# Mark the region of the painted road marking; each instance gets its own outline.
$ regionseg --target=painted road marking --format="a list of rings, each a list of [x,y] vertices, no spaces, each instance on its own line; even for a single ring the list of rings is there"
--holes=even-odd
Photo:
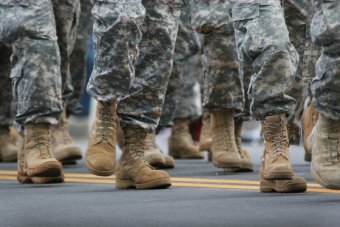
[[[192,178],[176,177],[172,177],[172,185],[176,187],[187,187],[204,188],[227,189],[253,190],[259,190],[259,181],[251,180],[214,179],[200,178]],[[90,174],[78,173],[65,173],[65,182],[74,183],[87,183],[110,184],[114,184],[115,177],[101,177]],[[308,183],[308,192],[327,193],[335,193],[340,194],[340,191],[325,189],[319,185],[314,183]],[[16,171],[0,170],[0,180],[9,180],[11,181],[16,180]]]

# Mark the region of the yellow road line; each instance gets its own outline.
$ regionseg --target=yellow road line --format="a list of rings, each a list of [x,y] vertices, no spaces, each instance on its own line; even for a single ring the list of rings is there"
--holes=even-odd
[[[176,182],[172,183],[173,186],[182,187],[191,187],[204,188],[225,189],[230,189],[249,190],[259,190],[259,186],[247,185],[239,185],[233,184],[235,185],[227,184],[207,184],[201,183]],[[74,183],[89,183],[110,184],[114,185],[114,180],[112,179],[94,179],[74,178],[70,178],[66,177],[65,182]],[[308,188],[307,192],[320,193],[331,193],[340,194],[340,191],[320,188]],[[8,176],[0,175],[0,180],[12,180],[10,181],[16,180],[16,176]]]
[[[170,178],[173,182],[198,183],[206,183],[227,184],[232,184],[257,185],[257,187],[260,183],[259,181],[249,180],[218,179],[196,178],[174,177]],[[108,177],[104,177],[96,176],[91,174],[77,173],[65,173],[65,177],[68,178],[81,178],[90,179],[93,181],[92,179],[97,180],[107,180],[111,182],[116,178],[114,176]],[[0,170],[0,175],[16,175],[16,171]],[[308,187],[311,187],[322,188],[319,184],[311,183],[307,183]],[[83,182],[87,182],[89,181],[85,181]]]

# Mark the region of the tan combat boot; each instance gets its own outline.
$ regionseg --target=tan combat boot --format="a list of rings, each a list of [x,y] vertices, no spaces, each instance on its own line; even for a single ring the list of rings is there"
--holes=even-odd
[[[235,118],[234,125],[235,123],[235,140],[238,151],[241,157],[241,166],[239,170],[239,171],[246,172],[252,172],[253,170],[253,164],[251,158],[250,152],[246,149],[242,148],[242,143],[241,134],[242,130],[243,120],[242,118]]]
[[[232,111],[225,109],[216,109],[211,114],[211,124],[212,146],[211,144],[212,160],[213,164],[218,168],[233,168],[231,169],[237,168],[237,169],[241,168],[241,157],[235,142],[235,136],[234,119]]]
[[[301,118],[303,135],[303,141],[305,153],[305,161],[310,162],[311,162],[312,157],[311,154],[311,147],[308,145],[307,140],[307,139],[311,133],[314,127],[315,126],[319,116],[319,113],[315,111],[315,109],[312,103],[310,102],[308,106],[304,108],[303,113]]]
[[[64,180],[62,165],[59,161],[54,158],[51,148],[50,135],[49,125],[45,124],[26,124],[25,127],[24,144],[21,148],[19,155],[18,165],[19,169],[18,173],[20,173],[24,179],[20,181],[18,175],[18,180],[21,182],[27,182],[29,177],[33,183],[58,183],[63,182],[63,178]]]
[[[263,158],[264,160],[262,164],[263,172],[263,178],[267,180],[292,180],[293,172],[290,160],[289,150],[288,149],[289,145],[288,134],[286,126],[286,119],[285,114],[281,114],[277,115],[268,116],[263,120],[261,120],[262,128],[264,136],[265,153]]]
[[[52,128],[52,139],[51,137],[52,145],[52,150],[54,155],[56,159],[63,163],[73,162],[82,158],[81,148],[76,144],[74,142],[69,133],[68,125],[68,121],[67,119],[65,109],[62,113],[62,114],[61,118],[58,124]]]
[[[202,127],[199,144],[200,145],[199,150],[202,151],[210,151],[211,147],[212,140],[210,124],[210,113],[206,110],[203,111],[202,122]]]
[[[86,165],[88,170],[92,173],[99,176],[109,176],[113,175],[115,170],[116,148],[116,141],[117,131],[118,117],[116,111],[116,105],[117,105],[115,101],[110,102],[106,102],[98,101],[97,105],[96,114],[96,118],[93,124],[86,153]]]
[[[24,184],[33,183],[39,184],[52,183],[60,183],[64,181],[64,175],[62,174],[56,177],[33,177],[32,179],[27,175],[26,170],[25,152],[24,139],[19,137],[20,143],[18,155],[17,170],[17,179],[20,183]]]
[[[309,146],[313,147],[312,148],[312,153],[311,172],[314,179],[325,188],[334,189],[340,189],[340,124],[340,120],[334,120],[327,118],[322,114],[320,114],[317,123],[308,139]]]
[[[175,167],[175,161],[171,156],[167,155],[165,155],[156,142],[156,134],[157,133],[153,132],[147,134],[145,144],[145,152],[144,156],[150,165],[157,169],[170,169]],[[123,151],[124,144],[125,144],[123,131],[119,125],[117,136],[117,141],[119,146]]]
[[[138,127],[127,127],[122,130],[124,130],[125,146],[124,144],[123,152],[116,170],[115,177],[116,175],[116,187],[122,189],[132,188],[141,189],[147,189],[166,188],[171,186],[171,182],[170,177],[167,172],[160,170],[156,170],[152,167],[149,164],[144,158],[144,151],[146,134],[146,130]]]
[[[170,156],[164,154],[159,147],[156,142],[156,134],[157,133],[153,132],[151,133],[147,133],[145,140],[146,140],[144,144],[145,146],[143,150],[145,151],[144,153],[144,157],[147,162],[152,166],[157,169],[161,169],[174,168],[175,162],[174,164],[174,159]]]
[[[203,159],[204,155],[199,151],[198,147],[194,142],[190,134],[189,129],[189,119],[185,118],[180,118],[182,119],[177,118],[179,119],[175,119],[174,124],[171,135],[169,139],[169,154],[176,159]]]
[[[0,126],[0,161],[7,162],[13,162],[17,161],[18,149],[17,145],[15,143],[12,138],[10,134],[10,130],[9,126]]]

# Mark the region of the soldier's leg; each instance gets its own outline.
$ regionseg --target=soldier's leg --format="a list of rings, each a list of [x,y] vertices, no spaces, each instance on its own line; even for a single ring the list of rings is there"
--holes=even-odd
[[[238,72],[238,66],[237,53],[235,48],[235,44],[233,26],[230,13],[232,8],[228,1],[220,1],[194,1],[192,23],[198,31],[204,33],[203,50],[204,84],[204,93],[203,104],[205,108],[210,109],[212,142],[211,146],[212,156],[212,160],[215,166],[221,168],[241,168],[241,157],[236,144],[235,135],[234,118],[235,114],[242,112],[244,103],[243,85],[242,80]]]
[[[296,105],[295,110],[288,124],[289,144],[299,145],[301,134],[301,126],[300,119],[303,109],[305,101],[309,93],[309,85],[311,80],[314,76],[314,67],[318,52],[316,47],[312,44],[309,33],[309,29],[313,12],[313,6],[305,0],[285,0],[283,3],[286,23],[289,31],[291,41],[299,54],[300,58],[299,64],[295,78],[294,84],[288,94],[296,100]]]
[[[244,3],[234,4],[232,13],[236,35],[236,42],[239,54],[238,54],[241,64],[252,65],[254,73],[251,78],[249,93],[251,103],[250,104],[252,114],[261,119],[265,140],[265,145],[264,160],[262,168],[261,175],[265,180],[288,179],[292,179],[293,174],[288,149],[289,144],[286,125],[286,115],[291,116],[295,107],[295,100],[286,93],[292,84],[298,61],[298,56],[294,48],[290,42],[287,28],[284,20],[283,11],[279,1],[267,0],[269,1],[260,1],[253,3]],[[240,70],[242,76],[244,72]]]
[[[75,44],[70,59],[70,68],[72,80],[73,90],[72,94],[68,101],[67,106],[67,115],[76,114],[80,112],[82,108],[79,102],[79,100],[84,91],[86,79],[86,74],[85,70],[86,66],[86,56],[90,35],[92,31],[93,26],[93,22],[91,13],[92,5],[90,1],[86,0],[81,0],[81,10],[77,32]]]
[[[62,109],[61,102],[60,56],[57,41],[52,5],[50,1],[38,0],[29,3],[17,1],[7,1],[9,5],[0,7],[1,15],[3,13],[8,15],[13,14],[9,19],[5,24],[9,27],[13,35],[9,41],[12,43],[13,51],[11,58],[12,67],[11,74],[13,89],[13,97],[16,109],[15,124],[17,125],[24,137],[23,147],[20,150],[18,164],[18,180],[23,183],[30,182],[38,183],[57,182],[63,181],[62,165],[54,158],[51,150],[49,125],[56,124],[60,115]]]
[[[86,162],[88,170],[94,174],[103,176],[112,175],[114,172],[116,159],[115,155],[117,122],[117,103],[118,99],[128,95],[132,80],[135,75],[135,65],[141,38],[141,26],[143,22],[145,14],[145,10],[140,1],[132,0],[117,1],[106,2],[100,1],[95,1],[92,11],[94,21],[93,32],[93,41],[95,54],[93,71],[87,86],[87,92],[98,101],[96,113],[96,118],[92,129],[86,154]]]
[[[174,65],[168,86],[162,111],[162,115],[160,121],[160,126],[167,126],[173,123],[172,133],[169,139],[169,151],[170,155],[176,158],[203,158],[197,147],[191,137],[189,130],[189,118],[191,113],[184,111],[180,112],[179,108],[183,107],[179,106],[180,102],[185,99],[190,102],[189,97],[194,94],[190,91],[187,97],[183,97],[185,89],[191,90],[195,82],[195,73],[189,69],[193,69],[197,65],[190,60],[192,56],[199,52],[200,46],[197,35],[193,30],[191,26],[190,11],[189,5],[187,5],[182,9],[175,49],[174,58]],[[200,71],[200,67],[198,65],[198,70],[194,69],[195,72]],[[193,63],[195,66],[189,66]],[[185,108],[190,108],[189,106],[185,106]],[[194,106],[193,102],[190,106]]]
[[[1,90],[0,95],[0,111],[1,109],[0,116],[0,161],[9,162],[16,161],[17,157],[18,149],[15,143],[16,141],[10,137],[10,127],[12,124],[13,119],[12,108],[12,96],[11,89],[10,68],[11,70],[10,57],[12,52],[11,47],[4,44],[0,45],[0,51],[1,55],[0,62],[0,86]]]
[[[202,159],[204,158],[203,154],[199,151],[198,145],[194,142],[189,129],[190,121],[197,117],[201,115],[201,103],[199,94],[195,90],[196,81],[199,74],[203,73],[203,69],[201,63],[200,55],[196,55],[191,57],[184,60],[185,67],[183,68],[184,80],[177,92],[180,98],[178,103],[175,107],[173,111],[173,118],[172,120],[174,124],[172,128],[172,132],[169,141],[169,154],[175,158],[192,159]]]
[[[136,152],[142,156],[145,150],[146,133],[155,129],[159,121],[164,100],[168,80],[171,73],[173,52],[175,47],[175,42],[177,33],[180,11],[183,4],[181,0],[163,0],[155,2],[151,0],[141,1],[146,9],[145,20],[141,28],[143,36],[140,45],[140,52],[136,64],[136,76],[135,81],[132,85],[129,96],[121,100],[118,107],[118,111],[122,128],[124,132],[125,144],[118,168],[116,174],[116,187],[123,188],[133,186],[138,188],[167,187],[170,183],[167,172],[156,171],[150,172],[148,179],[145,178],[144,181],[154,180],[154,183],[146,183],[144,187],[138,177],[144,173],[138,173],[136,179],[133,172],[128,169],[140,168],[138,161],[125,166],[124,163],[129,162]],[[132,176],[135,180],[129,180]]]
[[[318,10],[313,18],[311,29],[311,34],[313,42],[317,45],[322,47],[322,52],[320,57],[317,62],[316,69],[316,75],[312,82],[311,88],[314,99],[314,105],[316,109],[320,114],[319,119],[310,136],[308,142],[312,148],[312,156],[311,171],[314,179],[324,187],[332,189],[340,189],[340,151],[339,147],[340,139],[340,107],[339,103],[340,91],[340,18],[339,14],[340,6],[340,1],[318,1],[319,5]]]
[[[53,128],[52,137],[52,147],[55,157],[60,161],[64,163],[67,162],[73,162],[76,160],[81,159],[82,156],[80,147],[75,143],[69,134],[66,112],[69,100],[74,91],[70,71],[70,58],[75,43],[80,11],[80,5],[79,0],[52,0],[57,32],[58,44],[60,50],[61,62],[62,92],[64,109],[60,120],[57,125]]]

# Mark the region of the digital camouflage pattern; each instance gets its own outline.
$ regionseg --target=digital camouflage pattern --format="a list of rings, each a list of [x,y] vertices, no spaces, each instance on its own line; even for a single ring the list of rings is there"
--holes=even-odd
[[[340,106],[339,102],[340,98],[340,13],[340,0],[324,0],[322,1],[318,1],[318,9],[313,18],[311,29],[311,36],[314,43],[322,48],[322,52],[320,57],[317,62],[316,69],[316,75],[312,82],[311,90],[314,97],[314,105],[317,111],[321,112],[326,117],[335,120],[340,120]]]
[[[0,116],[0,126],[7,126],[12,125],[13,118],[12,113],[12,98],[10,72],[11,66],[10,61],[10,57],[12,52],[10,46],[8,46],[4,44],[0,45],[0,79],[0,111],[1,109]]]
[[[57,40],[53,7],[51,1],[43,0],[37,0],[31,1],[25,0],[3,0],[0,4],[0,43],[7,43],[12,45],[13,51],[11,62],[12,65],[11,74],[13,89],[13,98],[16,110],[15,123],[19,126],[29,123],[47,123],[56,124],[62,110],[61,93],[60,58]]]
[[[62,92],[63,104],[66,105],[71,96],[73,92],[72,78],[70,72],[70,57],[73,50],[76,38],[78,22],[79,22],[80,10],[80,4],[79,0],[52,0],[57,32],[58,42],[60,52],[61,60],[61,64],[60,68],[62,79]]]
[[[196,119],[200,116],[202,111],[201,108],[201,97],[200,90],[198,86],[198,78],[203,76],[203,68],[201,60],[201,55],[194,55],[187,60],[187,64],[184,70],[184,74],[185,76],[183,85],[180,94],[180,99],[175,110],[173,118],[188,118],[192,120]]]
[[[238,69],[238,61],[235,43],[233,23],[231,19],[231,6],[228,0],[215,0],[211,1],[199,0],[192,0],[192,24],[197,31],[203,34],[203,41],[202,45],[203,53],[204,83],[204,89],[203,106],[208,109],[221,108],[225,108],[233,110],[237,113],[242,113],[244,106],[244,95],[242,79],[239,74]]]
[[[84,91],[85,87],[86,79],[86,74],[85,70],[86,66],[86,55],[89,41],[93,26],[93,22],[91,13],[92,5],[89,0],[81,0],[81,11],[79,21],[74,49],[71,55],[70,60],[70,67],[73,89],[72,96],[68,99],[67,106],[67,114],[76,114],[80,112],[82,108],[79,102],[79,100]]]
[[[284,19],[283,10],[279,1],[271,0],[257,0],[250,3],[240,3],[232,4],[232,18],[234,22],[235,34],[239,60],[241,65],[240,70],[241,78],[246,74],[242,69],[244,64],[247,67],[252,66],[253,72],[250,82],[248,94],[250,101],[250,108],[252,115],[258,118],[263,118],[266,116],[275,114],[286,113],[291,117],[293,115],[296,104],[295,100],[288,94],[289,88],[292,86],[298,63],[298,55],[295,49],[290,42],[288,31]]]
[[[294,46],[299,54],[300,58],[299,63],[295,77],[295,80],[288,94],[296,100],[296,107],[288,126],[290,140],[290,144],[299,145],[301,134],[301,124],[300,119],[304,106],[305,99],[310,95],[309,88],[311,81],[315,74],[315,65],[319,50],[311,41],[310,34],[310,26],[314,8],[310,0],[283,0],[282,3],[284,10],[285,18],[288,29],[291,42]]]
[[[132,125],[144,128],[150,131],[156,128],[158,124],[168,81],[172,67],[172,60],[177,32],[180,13],[183,3],[181,0],[161,0],[157,1],[145,0],[103,0],[95,2],[92,12],[94,19],[94,29],[93,33],[95,54],[94,67],[87,89],[90,95],[98,100],[107,101],[114,99],[118,99],[118,114],[120,119],[120,123],[123,128]]]
[[[187,117],[195,117],[199,111],[196,106],[192,102],[195,96],[193,89],[196,81],[196,77],[201,73],[202,67],[198,61],[201,60],[192,56],[200,54],[200,43],[199,38],[193,30],[191,26],[191,18],[189,5],[182,8],[173,59],[173,67],[166,93],[159,125],[163,127],[171,125],[175,115]],[[190,106],[177,106],[181,103],[189,103]],[[193,61],[191,58],[197,59]]]

